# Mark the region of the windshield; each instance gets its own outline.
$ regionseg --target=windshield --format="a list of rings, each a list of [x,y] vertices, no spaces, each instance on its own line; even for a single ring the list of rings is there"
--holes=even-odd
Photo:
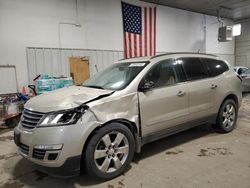
[[[148,63],[149,62],[132,62],[130,63],[116,63],[109,67],[103,71],[97,74],[96,75],[85,82],[84,82],[83,86],[88,87],[98,88],[101,89],[120,90],[125,88],[141,71]]]

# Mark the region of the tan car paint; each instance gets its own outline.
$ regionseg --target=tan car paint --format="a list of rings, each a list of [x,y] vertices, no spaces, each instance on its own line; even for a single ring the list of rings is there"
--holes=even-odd
[[[238,103],[241,104],[241,90],[239,81],[230,65],[230,70],[220,76],[199,81],[181,83],[171,86],[155,89],[145,92],[138,92],[138,87],[144,75],[157,63],[162,60],[169,58],[190,57],[201,57],[218,59],[220,58],[208,55],[194,54],[171,54],[153,58],[147,57],[124,60],[117,63],[132,62],[151,61],[124,90],[117,91],[105,90],[82,87],[75,86],[58,90],[39,96],[35,97],[25,104],[25,108],[44,113],[48,112],[68,109],[73,108],[85,103],[89,106],[89,109],[75,125],[70,126],[35,128],[32,130],[24,130],[20,124],[16,129],[21,133],[21,141],[32,148],[34,145],[45,144],[58,144],[63,143],[63,149],[57,160],[53,161],[47,161],[34,159],[31,155],[25,157],[40,165],[57,167],[62,165],[69,157],[81,154],[89,135],[98,127],[103,125],[113,120],[122,119],[133,122],[136,126],[139,138],[144,137],[172,126],[180,124],[217,113],[222,102],[227,95],[232,94],[236,95],[239,99]],[[110,95],[97,100],[92,100],[100,96],[110,94]],[[178,97],[179,90],[185,92],[185,95]],[[217,84],[217,88],[211,90],[211,84]]]
[[[35,111],[47,113],[48,112],[63,110],[74,108],[101,95],[104,95],[109,94],[113,92],[112,90],[104,90],[85,87],[79,86],[71,86],[64,88],[55,90],[55,91],[40,95],[30,99],[25,105],[25,108],[28,109]]]

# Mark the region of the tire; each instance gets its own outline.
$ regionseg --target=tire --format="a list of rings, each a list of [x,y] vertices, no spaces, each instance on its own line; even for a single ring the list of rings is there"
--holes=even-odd
[[[237,119],[238,113],[238,108],[234,100],[230,99],[228,99],[224,101],[220,108],[219,112],[217,116],[216,123],[213,127],[217,132],[223,133],[227,133],[232,131],[236,126]]]
[[[135,149],[135,143],[133,135],[131,131],[127,127],[122,124],[118,123],[110,123],[96,131],[92,138],[90,140],[87,146],[85,151],[84,156],[85,167],[88,174],[93,177],[96,177],[103,180],[108,180],[116,177],[120,175],[126,171],[134,155]]]

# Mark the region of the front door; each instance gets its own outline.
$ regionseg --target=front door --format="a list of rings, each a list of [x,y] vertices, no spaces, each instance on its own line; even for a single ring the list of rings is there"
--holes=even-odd
[[[156,132],[173,127],[182,123],[186,122],[189,114],[188,109],[188,97],[189,95],[188,88],[185,82],[184,74],[182,70],[181,65],[177,64],[174,59],[168,59],[160,62],[153,66],[141,81],[140,86],[142,86],[148,83],[154,86],[150,90],[142,92],[139,91],[140,116],[141,118],[142,132],[143,136],[149,135]]]

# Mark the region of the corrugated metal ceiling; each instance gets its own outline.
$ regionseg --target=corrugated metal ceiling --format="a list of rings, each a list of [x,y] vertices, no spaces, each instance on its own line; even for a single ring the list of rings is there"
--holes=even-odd
[[[250,18],[250,0],[141,0],[144,1],[149,2],[161,5],[163,5],[175,8],[182,9],[194,12],[196,12],[209,15],[218,16],[217,11],[220,10],[220,15],[225,18],[229,18],[235,21],[246,19]]]

